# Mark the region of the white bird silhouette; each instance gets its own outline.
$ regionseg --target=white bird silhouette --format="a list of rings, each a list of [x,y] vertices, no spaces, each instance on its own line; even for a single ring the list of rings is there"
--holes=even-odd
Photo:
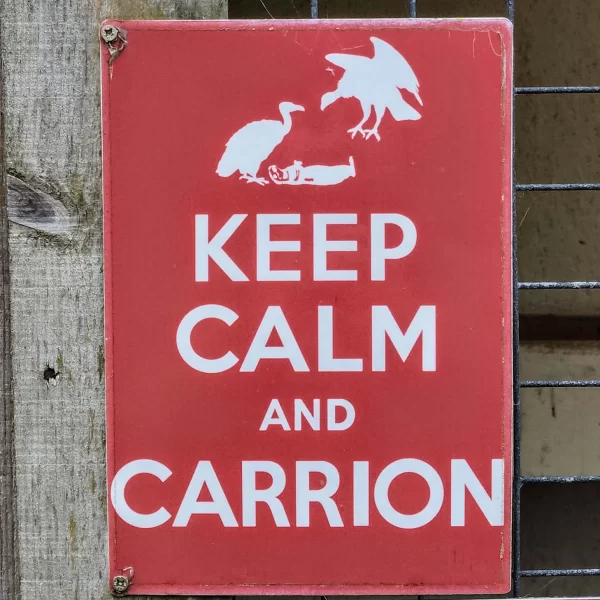
[[[290,102],[281,102],[278,107],[283,118],[283,122],[275,120],[262,120],[249,123],[234,133],[227,143],[226,148],[219,162],[216,173],[222,177],[228,177],[239,170],[241,179],[261,185],[265,185],[269,182],[264,178],[256,176],[262,163],[282,141],[285,136],[290,132],[292,124],[291,113],[295,111],[305,111],[303,107]]]
[[[328,54],[325,59],[345,70],[336,90],[323,95],[321,101],[321,111],[340,98],[355,98],[359,100],[363,111],[363,118],[357,126],[348,130],[353,139],[359,132],[366,140],[373,136],[379,141],[378,128],[387,108],[396,121],[421,119],[421,115],[403,99],[399,89],[405,89],[412,93],[420,104],[423,105],[419,92],[419,85],[416,75],[404,57],[392,46],[380,39],[371,37],[374,48],[374,58],[348,54]],[[371,130],[363,130],[363,127],[370,117],[374,107],[377,120]]]

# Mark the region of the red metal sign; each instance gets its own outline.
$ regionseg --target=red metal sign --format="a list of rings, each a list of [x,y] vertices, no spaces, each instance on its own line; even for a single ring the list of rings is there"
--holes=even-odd
[[[115,22],[119,35],[103,49],[109,527],[111,579],[136,594],[383,594],[502,593],[510,588],[511,392],[511,27],[505,20],[393,21]]]

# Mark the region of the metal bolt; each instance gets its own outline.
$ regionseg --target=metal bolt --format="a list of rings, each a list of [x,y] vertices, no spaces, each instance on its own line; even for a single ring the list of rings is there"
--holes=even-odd
[[[119,30],[113,25],[104,25],[101,30],[101,37],[106,43],[110,43],[114,41],[118,38]]]
[[[129,578],[125,576],[115,576],[113,579],[113,591],[117,594],[122,594],[128,589],[130,582]]]

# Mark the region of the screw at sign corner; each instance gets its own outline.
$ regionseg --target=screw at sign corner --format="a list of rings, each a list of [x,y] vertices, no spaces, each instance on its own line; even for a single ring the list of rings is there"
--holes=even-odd
[[[108,24],[102,27],[101,32],[101,36],[103,40],[107,43],[114,42],[118,37],[119,32],[116,26]]]
[[[130,583],[130,579],[125,576],[122,575],[113,577],[113,590],[112,590],[115,595],[121,595],[126,592],[129,587]]]

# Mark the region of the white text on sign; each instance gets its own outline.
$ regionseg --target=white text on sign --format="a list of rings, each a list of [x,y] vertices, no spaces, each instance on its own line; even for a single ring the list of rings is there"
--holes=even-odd
[[[155,477],[166,487],[173,473],[169,467],[156,460],[145,458],[126,463],[114,477],[111,488],[111,499],[118,516],[135,528],[151,528],[163,526],[184,527],[200,515],[217,516],[224,527],[257,527],[257,504],[264,503],[277,527],[310,527],[313,511],[323,511],[330,527],[366,527],[376,515],[398,529],[415,529],[425,526],[437,517],[445,501],[450,504],[450,526],[465,526],[468,495],[491,526],[502,526],[504,521],[504,460],[491,459],[491,485],[486,488],[465,459],[450,460],[449,500],[440,474],[432,465],[417,458],[402,458],[389,464],[378,473],[374,473],[369,461],[354,461],[345,466],[351,469],[352,504],[343,520],[336,498],[341,482],[340,470],[332,463],[322,460],[295,461],[294,483],[290,486],[287,473],[278,462],[267,460],[245,460],[241,462],[241,514],[235,514],[211,460],[199,461],[180,502],[167,508],[158,502],[155,512],[144,513],[129,504],[126,498],[126,485],[135,477]],[[400,325],[387,305],[370,305],[371,351],[369,364],[362,356],[340,356],[335,352],[334,305],[318,305],[315,310],[318,346],[316,364],[310,366],[281,306],[268,305],[243,358],[230,351],[217,358],[204,357],[192,346],[192,332],[206,320],[214,319],[231,328],[240,317],[233,309],[219,304],[204,304],[191,309],[177,327],[176,342],[179,355],[190,368],[202,373],[221,373],[237,366],[240,372],[254,372],[263,360],[286,360],[294,372],[383,372],[387,371],[386,348],[389,341],[402,361],[406,362],[421,339],[420,365],[423,372],[436,372],[436,305],[417,306],[410,321]],[[272,398],[258,427],[266,435],[273,429],[283,431],[346,431],[355,423],[356,413],[354,404],[343,398],[330,398],[322,402],[314,398],[311,408],[302,399],[294,399],[293,412],[287,414],[278,398]],[[417,229],[409,218],[399,213],[370,214],[370,281],[386,281],[386,262],[407,258],[417,245]],[[209,282],[209,264],[217,267],[233,282],[247,282],[249,277],[227,252],[225,246],[247,218],[248,214],[233,214],[211,238],[209,234],[209,216],[195,215],[195,282]],[[330,228],[358,224],[357,213],[312,214],[312,281],[358,281],[358,269],[333,269],[328,266],[328,254],[336,252],[357,253],[358,240],[329,239]],[[299,282],[309,275],[298,269],[272,269],[271,256],[278,252],[295,253],[302,251],[300,240],[272,240],[271,227],[301,224],[301,214],[257,214],[256,219],[256,281]],[[393,506],[389,494],[391,484],[403,474],[418,475],[428,486],[428,498],[421,509],[411,514],[403,513]],[[388,247],[386,241],[387,226],[398,228],[402,234],[401,243]],[[289,486],[294,488],[294,505],[286,507],[280,497]],[[260,474],[269,475],[271,482],[268,487],[256,485]],[[317,474],[322,484],[319,488],[310,487],[311,474]],[[275,347],[267,343],[274,333],[282,342]],[[199,500],[202,490],[208,491],[211,500]]]
[[[255,372],[261,360],[287,360],[295,372],[362,372],[366,370],[363,357],[334,357],[334,306],[318,305],[316,312],[318,359],[316,365],[309,365],[282,308],[276,305],[268,306],[244,357],[239,367],[239,372]],[[371,353],[370,370],[374,372],[386,372],[386,345],[389,338],[402,361],[406,361],[418,340],[422,338],[421,370],[425,372],[436,371],[436,306],[426,305],[418,307],[411,321],[401,328],[387,304],[371,306]],[[404,259],[414,250],[417,240],[417,231],[413,222],[405,215],[390,213],[370,214],[370,277],[372,281],[386,281],[386,261]],[[209,282],[209,265],[211,261],[233,282],[249,281],[248,277],[226,251],[224,247],[249,215],[245,214],[233,214],[211,239],[209,232],[209,215],[195,215],[195,282]],[[182,319],[177,330],[176,340],[179,354],[190,367],[202,373],[219,373],[232,369],[241,361],[231,350],[219,358],[204,358],[194,349],[191,342],[192,332],[204,320],[215,319],[230,327],[241,317],[233,310],[220,304],[204,304],[189,311]],[[358,252],[357,240],[331,240],[328,236],[329,228],[338,225],[357,225],[357,214],[345,213],[313,214],[313,264],[312,281],[358,281],[358,271],[354,269],[328,269],[327,255],[334,252]],[[272,270],[271,265],[271,254],[281,252],[301,252],[300,240],[278,241],[271,239],[271,226],[301,225],[301,214],[257,214],[256,219],[256,281],[302,281],[301,270]],[[386,247],[386,226],[397,227],[402,233],[402,241],[396,246]],[[281,346],[268,346],[268,340],[274,332],[281,340]]]
[[[372,474],[368,460],[352,462],[353,497],[351,522],[344,523],[334,496],[340,487],[340,473],[332,463],[325,461],[296,461],[295,467],[295,527],[309,527],[311,512],[319,507],[324,512],[330,527],[362,527],[370,525],[370,506],[372,500],[379,515],[392,526],[402,529],[416,529],[426,525],[436,518],[444,503],[446,491],[439,473],[427,462],[413,458],[404,458],[387,465],[377,476],[371,493],[370,478]],[[199,461],[173,519],[173,515],[163,505],[151,513],[140,513],[126,501],[126,485],[136,476],[153,476],[165,484],[172,474],[171,470],[161,462],[149,459],[139,459],[126,464],[116,473],[111,488],[111,498],[114,509],[125,522],[137,528],[152,528],[164,525],[172,520],[172,527],[187,527],[194,515],[217,515],[224,527],[240,527],[240,518],[234,512],[211,461]],[[464,527],[466,520],[467,491],[491,526],[502,526],[504,511],[504,467],[502,459],[492,459],[491,464],[491,493],[487,491],[465,459],[452,459],[451,463],[450,486],[450,526]],[[242,506],[241,527],[257,527],[256,505],[263,502],[268,508],[277,527],[291,527],[289,515],[294,510],[287,509],[279,497],[287,486],[286,471],[275,461],[262,460],[258,461],[243,461],[241,467]],[[402,474],[413,474],[422,478],[428,486],[429,498],[421,510],[412,514],[405,514],[393,507],[389,497],[389,487]],[[271,484],[268,488],[257,489],[257,476],[260,472],[271,476]],[[324,483],[317,489],[310,488],[310,474],[318,474]],[[198,500],[204,487],[210,492],[211,500]]]

